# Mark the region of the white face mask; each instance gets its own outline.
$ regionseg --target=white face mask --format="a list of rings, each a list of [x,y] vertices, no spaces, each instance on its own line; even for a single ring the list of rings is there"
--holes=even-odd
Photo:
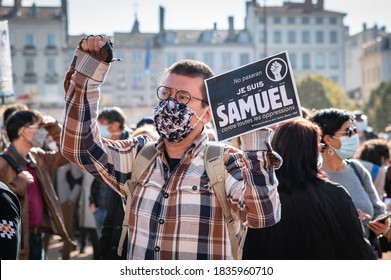
[[[45,142],[46,138],[48,134],[48,132],[44,129],[42,128],[36,131],[35,132],[34,137],[32,141],[33,148],[34,147],[38,147],[42,148]]]
[[[335,137],[335,138],[340,140],[341,144],[341,145],[340,149],[337,149],[330,146],[341,159],[348,159],[352,157],[356,151],[359,145],[359,139],[357,134],[355,134],[350,137],[346,136],[343,136],[339,138]]]

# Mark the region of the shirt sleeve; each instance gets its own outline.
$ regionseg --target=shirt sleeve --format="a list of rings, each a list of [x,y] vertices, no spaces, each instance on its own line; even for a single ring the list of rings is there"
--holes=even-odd
[[[360,168],[359,172],[360,172],[363,179],[364,188],[373,206],[374,211],[374,215],[373,219],[380,215],[385,213],[386,211],[386,206],[382,201],[379,196],[373,183],[371,176],[369,172],[360,162],[356,161],[355,162],[359,167]]]
[[[65,96],[65,106],[63,126],[61,137],[60,150],[67,159],[88,172],[100,181],[105,183],[119,192],[129,178],[137,146],[145,144],[148,138],[144,137],[131,138],[121,141],[113,141],[101,137],[97,122],[100,91],[100,87],[109,71],[110,65],[95,58],[79,49],[76,49],[74,58],[64,80]]]
[[[232,206],[233,210],[240,219],[244,225],[253,228],[269,227],[277,223],[281,217],[281,208],[280,201],[277,189],[278,182],[275,173],[275,169],[280,167],[282,163],[282,159],[277,153],[272,150],[269,139],[270,134],[270,130],[259,130],[251,133],[242,139],[242,144],[243,152],[230,148],[226,153],[227,162],[225,162],[227,171],[226,178],[226,190]]]

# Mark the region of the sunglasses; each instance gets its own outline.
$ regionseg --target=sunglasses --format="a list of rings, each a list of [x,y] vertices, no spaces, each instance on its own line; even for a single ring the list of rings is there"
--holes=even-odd
[[[334,134],[343,134],[343,136],[348,136],[349,138],[356,134],[357,134],[357,129],[354,125],[354,127],[350,127],[346,128],[346,131],[344,132],[337,132]]]

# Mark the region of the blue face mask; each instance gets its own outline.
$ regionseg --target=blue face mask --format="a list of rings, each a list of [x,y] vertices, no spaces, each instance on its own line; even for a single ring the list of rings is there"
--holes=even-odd
[[[98,125],[100,132],[101,136],[105,138],[110,138],[111,136],[111,135],[107,128],[109,126],[103,125]]]
[[[368,127],[367,123],[363,122],[357,122],[356,126],[358,130],[362,131],[366,131]]]
[[[343,136],[336,139],[340,139],[341,145],[340,149],[336,149],[330,146],[338,156],[342,159],[347,159],[351,158],[354,154],[358,147],[359,143],[358,135],[356,134],[350,137],[346,136]]]

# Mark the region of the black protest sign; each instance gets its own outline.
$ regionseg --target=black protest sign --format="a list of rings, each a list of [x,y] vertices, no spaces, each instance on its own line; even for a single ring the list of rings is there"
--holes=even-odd
[[[216,126],[217,137],[219,141],[230,139],[249,132],[257,130],[263,127],[271,126],[284,121],[301,116],[301,106],[296,87],[287,52],[282,52],[236,69],[226,73],[205,80],[209,102],[212,112],[214,122]]]

